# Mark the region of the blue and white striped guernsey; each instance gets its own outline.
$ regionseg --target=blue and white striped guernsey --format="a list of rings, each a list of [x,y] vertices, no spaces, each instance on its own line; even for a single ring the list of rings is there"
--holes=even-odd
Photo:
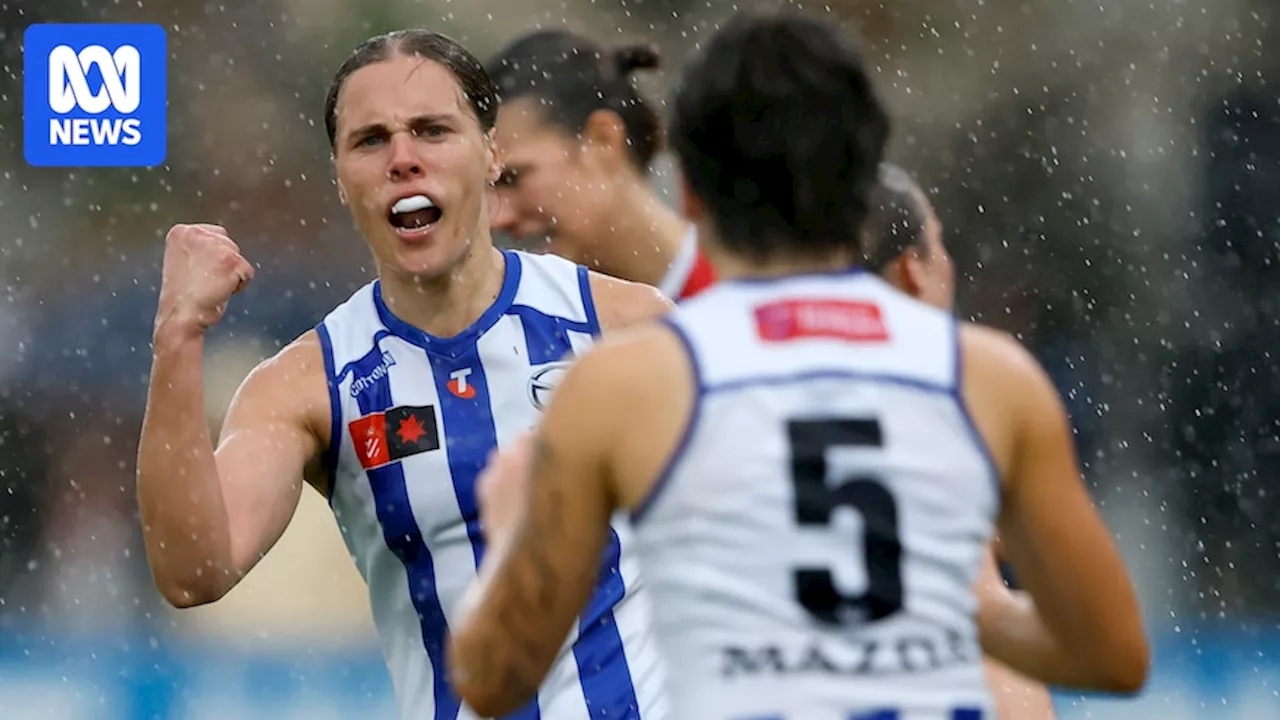
[[[465,589],[474,580],[485,549],[478,516],[474,483],[491,450],[533,426],[569,355],[586,349],[600,332],[586,269],[556,257],[507,251],[505,277],[499,297],[475,324],[453,338],[435,338],[395,317],[382,301],[378,281],[367,285],[330,313],[318,327],[329,382],[332,417],[330,502],[348,548],[369,587],[372,610],[401,711],[406,720],[476,719],[447,684],[444,654],[448,624]],[[666,713],[661,665],[650,635],[649,608],[630,547],[629,527],[620,516],[611,533],[600,584],[533,704],[511,717],[552,720],[660,720]]]

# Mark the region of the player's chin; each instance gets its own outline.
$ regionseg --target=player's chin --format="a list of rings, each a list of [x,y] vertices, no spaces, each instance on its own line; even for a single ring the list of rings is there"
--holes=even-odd
[[[396,263],[402,273],[423,279],[432,279],[443,276],[455,269],[461,255],[455,243],[446,242],[443,238],[435,238],[432,242],[422,243],[402,243],[397,247]]]

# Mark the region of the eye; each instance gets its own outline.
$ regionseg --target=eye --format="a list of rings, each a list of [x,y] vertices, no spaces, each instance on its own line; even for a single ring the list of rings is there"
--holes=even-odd
[[[417,128],[413,131],[416,136],[431,138],[439,138],[449,133],[450,129],[446,126],[438,124],[432,124]]]
[[[383,138],[378,135],[367,135],[358,139],[355,144],[356,147],[371,147],[382,142]]]

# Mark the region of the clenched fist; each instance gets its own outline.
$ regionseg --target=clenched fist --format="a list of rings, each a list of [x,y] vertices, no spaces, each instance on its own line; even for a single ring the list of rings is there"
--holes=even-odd
[[[155,326],[172,325],[184,331],[201,332],[220,321],[230,297],[245,287],[254,275],[254,269],[241,255],[238,247],[222,226],[208,224],[178,225],[172,227],[166,237],[161,286]]]

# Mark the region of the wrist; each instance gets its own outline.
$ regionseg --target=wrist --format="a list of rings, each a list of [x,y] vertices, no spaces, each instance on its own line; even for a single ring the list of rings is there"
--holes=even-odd
[[[191,317],[184,317],[177,312],[158,315],[153,328],[153,336],[152,340],[153,348],[156,352],[179,346],[202,341],[205,329],[203,325]]]

